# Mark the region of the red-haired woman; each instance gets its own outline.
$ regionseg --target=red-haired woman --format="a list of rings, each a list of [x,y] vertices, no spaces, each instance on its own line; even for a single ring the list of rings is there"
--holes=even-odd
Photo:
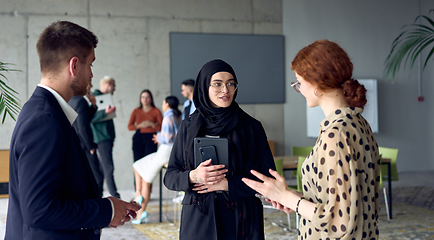
[[[378,239],[379,189],[380,159],[377,144],[369,124],[362,116],[363,108],[367,102],[365,94],[366,90],[358,81],[352,78],[353,65],[344,50],[335,43],[327,40],[319,40],[304,48],[297,54],[291,65],[297,80],[291,84],[297,92],[301,93],[305,98],[309,107],[320,106],[326,117],[321,123],[321,132],[311,154],[305,160],[302,167],[302,181],[303,193],[288,190],[284,178],[274,171],[270,170],[275,179],[267,177],[255,171],[251,172],[265,182],[259,182],[246,179],[242,179],[246,184],[266,197],[275,207],[288,213],[294,211],[298,212],[301,216],[299,234],[299,239]]]

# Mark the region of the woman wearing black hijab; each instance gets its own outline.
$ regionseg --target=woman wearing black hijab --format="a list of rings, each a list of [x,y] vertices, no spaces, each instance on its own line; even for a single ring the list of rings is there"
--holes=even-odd
[[[176,191],[185,191],[181,218],[180,239],[264,239],[263,208],[261,201],[254,196],[256,192],[240,181],[244,177],[256,179],[249,171],[253,169],[270,177],[268,169],[275,169],[274,161],[268,144],[266,135],[261,123],[244,112],[235,101],[237,93],[238,82],[234,71],[230,65],[221,60],[214,60],[205,64],[197,76],[193,99],[196,109],[189,119],[185,119],[182,123],[175,141],[170,158],[168,168],[164,178],[164,184],[168,189]],[[193,152],[193,141],[194,137],[220,137],[228,139],[230,172],[224,169],[224,165],[212,165],[210,160],[204,161],[195,170]]]

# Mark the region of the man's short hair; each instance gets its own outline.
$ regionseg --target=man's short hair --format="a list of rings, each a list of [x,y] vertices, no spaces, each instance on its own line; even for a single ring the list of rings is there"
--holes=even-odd
[[[116,81],[111,77],[107,76],[105,76],[101,79],[100,84],[101,87],[106,84],[112,81]]]
[[[182,83],[182,85],[194,87],[195,81],[192,79],[186,79],[188,80],[184,80]]]
[[[98,41],[97,37],[90,31],[74,23],[66,21],[57,21],[48,26],[40,35],[36,46],[40,61],[41,72],[55,72],[59,70],[62,65],[68,62],[74,56],[78,57],[81,62],[85,62],[87,57],[91,54],[92,48],[96,48]]]

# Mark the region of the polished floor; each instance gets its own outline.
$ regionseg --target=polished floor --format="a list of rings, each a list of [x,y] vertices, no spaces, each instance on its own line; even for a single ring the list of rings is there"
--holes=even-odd
[[[404,212],[403,208],[406,204],[410,204],[418,209],[422,208],[427,209],[434,210],[434,171],[425,171],[421,172],[407,172],[399,173],[400,181],[391,183],[393,187],[394,203],[393,201],[395,220],[393,219],[388,223],[395,221],[397,225],[402,224],[410,226],[416,223],[409,220],[401,221],[399,216]],[[102,232],[101,240],[130,240],[141,239],[145,240],[150,239],[136,228],[130,223],[128,223],[115,229],[109,228],[105,228]],[[165,226],[171,226],[170,222],[174,220],[173,211],[173,204],[171,200],[176,194],[165,189],[163,192],[163,204],[171,207],[163,209],[162,216]],[[424,231],[421,236],[403,236],[396,238],[391,229],[391,234],[380,234],[380,239],[433,239],[434,223],[426,224],[420,228]],[[158,210],[158,197],[159,191],[158,182],[154,182],[154,185],[149,208],[155,213],[150,215],[149,222],[158,226],[159,217]],[[0,239],[3,239],[5,228],[7,207],[8,199],[0,199]],[[131,188],[130,190],[121,190],[120,193],[123,199],[130,200],[133,198],[134,192]],[[296,239],[295,234],[283,234],[266,239]],[[384,214],[383,218],[387,221]]]

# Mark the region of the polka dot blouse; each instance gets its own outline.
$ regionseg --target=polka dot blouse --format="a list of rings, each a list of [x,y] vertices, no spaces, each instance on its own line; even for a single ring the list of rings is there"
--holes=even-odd
[[[361,115],[363,108],[341,108],[332,113],[321,122],[321,132],[311,154],[307,158],[303,164],[302,171],[303,196],[308,200],[316,204],[312,222],[301,216],[299,234],[299,239],[313,239],[318,240],[335,239],[348,240],[357,239],[378,239],[379,232],[378,228],[380,160],[377,144],[369,124]]]

